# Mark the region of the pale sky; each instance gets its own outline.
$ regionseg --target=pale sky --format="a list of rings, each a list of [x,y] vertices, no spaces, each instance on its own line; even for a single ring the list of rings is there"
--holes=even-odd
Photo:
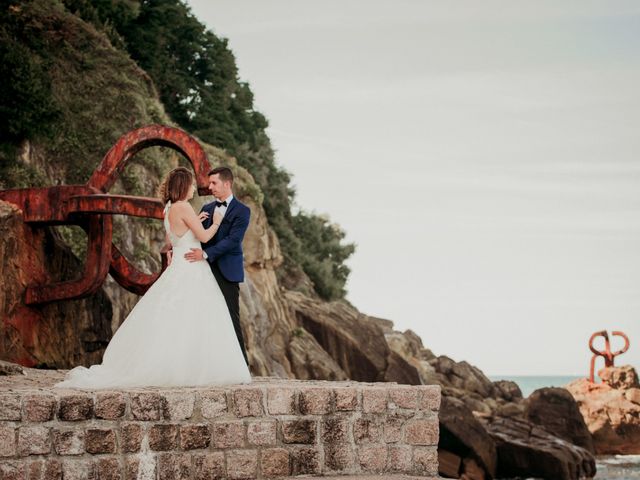
[[[624,330],[631,338],[631,349],[616,362],[640,366],[640,1],[416,1],[188,0],[195,15],[217,34],[227,38],[238,63],[240,77],[251,84],[257,109],[266,115],[278,163],[293,174],[299,208],[326,214],[342,226],[358,249],[349,262],[348,299],[364,313],[394,320],[397,330],[413,329],[433,352],[468,361],[490,375],[587,374],[591,355],[586,345],[590,334],[599,330]]]

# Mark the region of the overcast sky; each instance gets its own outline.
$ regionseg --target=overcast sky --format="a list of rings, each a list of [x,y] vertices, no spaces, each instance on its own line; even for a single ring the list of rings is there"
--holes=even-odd
[[[217,34],[227,38],[238,63],[240,77],[251,84],[257,108],[270,120],[269,134],[277,153],[277,163],[293,174],[299,208],[329,214],[357,245],[348,286],[348,299],[364,313],[394,320],[397,329],[413,329],[435,353],[470,362],[490,375],[587,374],[589,365],[588,337],[597,330],[623,330],[631,337],[632,347],[618,362],[640,366],[640,2],[602,1],[371,1],[292,1],[188,0],[195,15]]]

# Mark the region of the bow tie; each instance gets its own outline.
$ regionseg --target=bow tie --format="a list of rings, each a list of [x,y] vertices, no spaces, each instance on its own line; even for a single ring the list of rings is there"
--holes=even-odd
[[[221,201],[223,202],[216,201],[215,203],[215,207],[225,206],[225,207],[227,206],[227,202],[225,201]]]

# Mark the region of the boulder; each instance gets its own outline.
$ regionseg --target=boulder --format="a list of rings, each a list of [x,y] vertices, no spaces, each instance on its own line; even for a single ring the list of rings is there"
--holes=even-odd
[[[636,388],[640,387],[640,384],[638,380],[638,374],[632,366],[626,365],[627,366],[613,367],[605,367],[598,372],[598,375],[604,383],[608,384],[611,388],[624,390],[632,388]]]
[[[442,386],[451,386],[464,391],[477,393],[481,398],[496,397],[496,388],[490,380],[477,367],[470,365],[467,361],[455,362],[451,358],[444,356],[439,356],[429,361],[439,375]]]
[[[507,401],[519,401],[523,399],[523,396],[520,388],[515,382],[506,380],[500,380],[498,381],[494,381],[493,384],[499,397]]]
[[[497,475],[499,478],[530,477],[554,480],[576,480],[586,477],[593,477],[596,472],[595,458],[589,451],[557,437],[536,425],[525,420],[516,418],[494,417],[485,420],[485,425],[496,446],[498,461]]]
[[[391,351],[387,359],[387,366],[384,377],[384,381],[391,382],[395,382],[401,384],[420,385],[422,382],[417,369],[409,363],[400,355],[394,351]]]
[[[342,301],[328,303],[313,299],[298,292],[289,291],[285,293],[288,304],[294,313],[299,325],[311,334],[319,344],[342,369],[350,379],[368,382],[384,380],[390,350],[385,340],[383,331],[377,323],[370,320],[346,302]]]
[[[307,380],[314,380],[318,379],[329,380],[348,380],[347,376],[337,363],[328,355],[311,335],[302,328],[298,327],[293,331],[289,345],[288,354],[293,372],[296,379]]]
[[[612,388],[608,383],[591,384],[587,379],[578,379],[565,386],[576,401],[586,424],[592,436],[596,454],[640,454],[640,389],[634,387],[625,389]],[[623,369],[625,381],[611,381],[616,385],[631,385],[635,383],[626,381],[636,375],[635,370],[631,376],[628,369]],[[623,378],[623,373],[609,372],[611,376],[606,378]]]
[[[0,360],[0,376],[17,375],[24,375],[25,373],[23,367],[17,364]]]
[[[577,404],[572,395],[565,388],[542,388],[533,392],[527,399],[525,403],[525,418],[531,422],[542,427],[550,433],[558,437],[584,448],[590,452],[595,453],[592,437],[587,427]]]
[[[494,478],[496,473],[497,457],[495,443],[484,427],[466,406],[462,400],[443,395],[439,416],[440,430],[439,448],[462,458],[475,458],[476,462],[485,472],[487,478]],[[447,472],[440,472],[444,475]]]

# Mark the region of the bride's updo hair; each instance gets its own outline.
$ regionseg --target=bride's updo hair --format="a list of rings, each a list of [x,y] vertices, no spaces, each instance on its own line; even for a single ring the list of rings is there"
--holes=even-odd
[[[185,199],[193,182],[193,175],[191,171],[184,167],[178,167],[169,172],[158,188],[158,195],[162,200],[164,204],[169,201],[174,202]]]

